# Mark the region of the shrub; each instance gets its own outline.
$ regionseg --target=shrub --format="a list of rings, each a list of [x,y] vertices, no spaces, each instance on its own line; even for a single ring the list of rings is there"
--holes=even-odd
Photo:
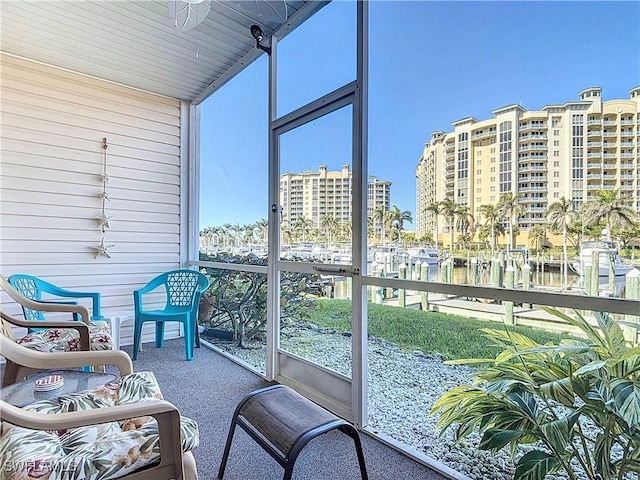
[[[478,365],[473,384],[455,387],[440,397],[431,410],[432,414],[439,413],[438,428],[441,434],[453,425],[457,424],[456,439],[460,440],[478,429],[481,436],[479,448],[485,450],[498,450],[508,446],[514,459],[521,444],[531,444],[529,451],[520,457],[516,465],[514,480],[536,480],[563,469],[571,479],[576,479],[579,471],[592,480],[623,479],[626,473],[640,472],[640,409],[640,348],[627,346],[620,326],[604,313],[594,313],[597,326],[593,326],[579,313],[572,317],[553,309],[545,309],[583,330],[587,340],[564,340],[556,344],[541,345],[524,335],[493,329],[483,329],[483,334],[503,350],[493,359],[460,360],[449,362]]]

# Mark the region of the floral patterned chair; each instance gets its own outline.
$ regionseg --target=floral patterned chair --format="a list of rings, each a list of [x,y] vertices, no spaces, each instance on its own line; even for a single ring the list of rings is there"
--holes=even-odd
[[[0,350],[7,360],[7,365],[18,365],[20,372],[105,365],[114,365],[122,376],[116,381],[91,391],[66,394],[53,399],[41,400],[19,409],[0,399],[0,464],[2,468],[1,480],[104,480],[122,478],[133,480],[197,480],[197,470],[191,450],[198,444],[198,431],[196,423],[180,415],[175,406],[163,400],[156,379],[151,372],[134,373],[130,357],[123,351],[85,351],[52,353],[30,350],[8,338],[0,328]]]
[[[23,307],[50,312],[74,313],[81,317],[83,321],[72,321],[63,319],[55,320],[24,320],[16,318],[2,311],[0,328],[5,336],[29,349],[41,352],[61,352],[95,350],[109,350],[113,347],[109,324],[103,321],[90,321],[88,309],[84,306],[73,304],[60,304],[34,301],[19,293],[7,280],[4,276],[0,275],[0,287],[15,301]],[[13,366],[9,364],[5,370],[3,385],[15,382],[20,374],[23,378],[34,371],[21,367]],[[31,329],[37,329],[19,339],[15,338],[13,327]]]
[[[171,403],[164,401],[155,377],[152,372],[139,372],[123,376],[119,380],[90,391],[63,395],[54,399],[38,401],[22,408],[18,408],[1,401],[0,463],[3,467],[3,480],[45,479],[50,480],[105,480],[110,479],[197,480],[197,472],[191,451],[199,442],[197,423],[181,415]]]

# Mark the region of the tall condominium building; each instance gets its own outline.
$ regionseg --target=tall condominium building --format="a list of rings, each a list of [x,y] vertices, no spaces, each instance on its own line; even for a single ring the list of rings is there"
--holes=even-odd
[[[529,228],[545,221],[544,212],[548,205],[562,197],[573,200],[575,208],[581,203],[595,198],[599,190],[619,190],[627,200],[627,205],[640,213],[640,85],[629,92],[630,99],[603,101],[600,87],[587,88],[579,93],[580,100],[558,105],[548,105],[538,111],[527,110],[519,105],[510,105],[493,111],[493,118],[481,121],[470,117],[454,122],[452,132],[433,131],[416,168],[417,197],[416,210],[416,228],[418,233],[433,233],[437,221],[439,240],[447,243],[449,238],[446,219],[436,219],[427,207],[446,198],[467,206],[477,224],[482,221],[479,207],[484,204],[496,204],[505,193],[520,194],[526,213],[520,218],[518,243],[527,244]]]
[[[283,209],[282,214],[282,220],[287,222],[291,225],[295,224],[298,217],[304,217],[313,222],[314,227],[320,228],[323,217],[328,216],[334,219],[339,223],[345,223],[351,220],[352,206],[352,174],[348,165],[344,165],[340,171],[328,171],[327,165],[320,165],[318,171],[309,171],[296,174],[292,173],[282,174],[280,180],[280,201]],[[378,179],[369,175],[367,187],[367,208],[369,213],[381,206],[389,211],[390,205],[390,198],[391,182]]]

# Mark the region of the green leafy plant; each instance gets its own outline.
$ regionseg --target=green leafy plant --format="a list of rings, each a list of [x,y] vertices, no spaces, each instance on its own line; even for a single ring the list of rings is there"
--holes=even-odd
[[[586,477],[593,480],[623,479],[628,474],[640,472],[640,348],[627,345],[620,326],[607,313],[594,313],[596,325],[592,325],[578,312],[573,317],[548,307],[549,312],[580,328],[586,340],[563,340],[556,344],[540,345],[526,336],[505,330],[483,329],[483,334],[503,350],[495,358],[451,361],[447,363],[472,364],[479,366],[472,385],[457,386],[441,396],[431,410],[432,415],[439,413],[438,426],[440,434],[456,424],[455,438],[459,441],[477,430],[481,436],[479,449],[496,451],[508,447],[513,458],[519,456],[519,446],[528,444],[527,451],[516,462],[514,480],[539,480],[554,472],[564,470],[570,479]]]

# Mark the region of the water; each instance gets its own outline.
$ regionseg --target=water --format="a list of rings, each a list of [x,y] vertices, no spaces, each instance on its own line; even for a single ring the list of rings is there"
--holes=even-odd
[[[534,269],[532,273],[532,289],[539,288],[543,288],[546,290],[560,290],[564,288],[562,271],[554,270],[537,271]],[[471,285],[470,276],[470,270],[465,266],[454,267],[453,278],[454,283],[460,285]],[[581,290],[583,286],[582,278],[570,270],[567,275],[567,289],[572,290]],[[440,265],[431,265],[429,269],[428,281],[433,282],[441,282]],[[624,296],[625,279],[623,275],[615,278],[616,293],[617,298]],[[481,268],[479,272],[480,274],[480,285],[490,286],[490,268]],[[600,290],[609,291],[609,282],[608,277],[599,277],[599,286]],[[516,289],[521,283],[521,278],[516,278]],[[391,275],[398,276],[392,272],[397,272],[397,265],[394,265]],[[413,279],[419,279],[414,275]]]

